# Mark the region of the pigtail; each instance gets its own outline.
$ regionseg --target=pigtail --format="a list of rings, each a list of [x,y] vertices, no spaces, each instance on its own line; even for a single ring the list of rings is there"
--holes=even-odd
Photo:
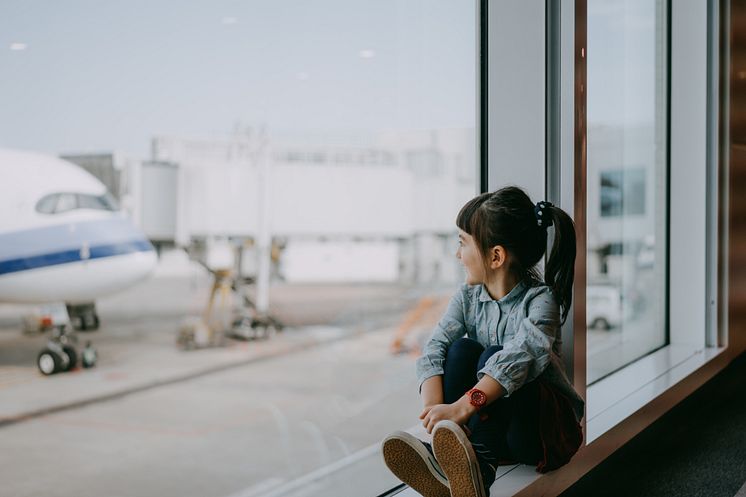
[[[576,233],[573,221],[563,210],[557,207],[552,206],[548,209],[551,213],[554,229],[554,238],[552,242],[552,246],[545,269],[545,282],[552,289],[559,301],[562,312],[562,324],[566,319],[572,300],[572,289],[574,278],[574,270],[576,254]]]

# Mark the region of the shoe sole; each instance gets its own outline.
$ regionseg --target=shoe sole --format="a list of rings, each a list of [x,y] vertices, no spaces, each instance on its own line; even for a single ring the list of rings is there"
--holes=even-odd
[[[438,423],[433,432],[433,449],[437,460],[448,479],[451,491],[451,497],[486,497],[477,458],[469,440],[461,428],[452,421],[445,420]]]
[[[382,441],[382,449],[384,460],[387,466],[398,478],[424,497],[450,497],[451,494],[446,481],[441,481],[442,476],[439,476],[437,470],[433,466],[436,462],[420,440],[405,432],[395,432]]]

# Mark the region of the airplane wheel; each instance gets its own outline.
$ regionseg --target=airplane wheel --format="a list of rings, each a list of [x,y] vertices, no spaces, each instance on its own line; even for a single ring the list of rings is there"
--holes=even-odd
[[[37,357],[37,365],[41,373],[46,376],[54,374],[60,371],[62,367],[62,358],[56,353],[48,349],[44,349]]]
[[[68,345],[64,345],[63,348],[64,352],[68,355],[69,360],[65,371],[69,371],[75,368],[77,364],[77,355],[76,351],[74,347]]]

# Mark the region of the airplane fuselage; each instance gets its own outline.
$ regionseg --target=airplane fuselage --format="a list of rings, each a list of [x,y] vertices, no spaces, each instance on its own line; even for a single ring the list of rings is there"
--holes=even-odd
[[[153,247],[145,237],[114,205],[103,184],[91,175],[75,165],[57,158],[34,153],[0,150],[0,286],[0,302],[37,303],[62,301],[69,304],[91,302],[100,297],[125,288],[147,277],[154,269],[157,257]]]

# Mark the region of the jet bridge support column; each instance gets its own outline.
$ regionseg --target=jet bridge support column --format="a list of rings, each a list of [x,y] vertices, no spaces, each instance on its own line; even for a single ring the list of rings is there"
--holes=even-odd
[[[269,315],[269,292],[271,261],[271,243],[270,218],[271,214],[270,193],[272,184],[270,162],[265,131],[259,132],[255,161],[258,168],[258,214],[257,255],[259,259],[257,267],[257,289],[256,310],[260,319]]]

